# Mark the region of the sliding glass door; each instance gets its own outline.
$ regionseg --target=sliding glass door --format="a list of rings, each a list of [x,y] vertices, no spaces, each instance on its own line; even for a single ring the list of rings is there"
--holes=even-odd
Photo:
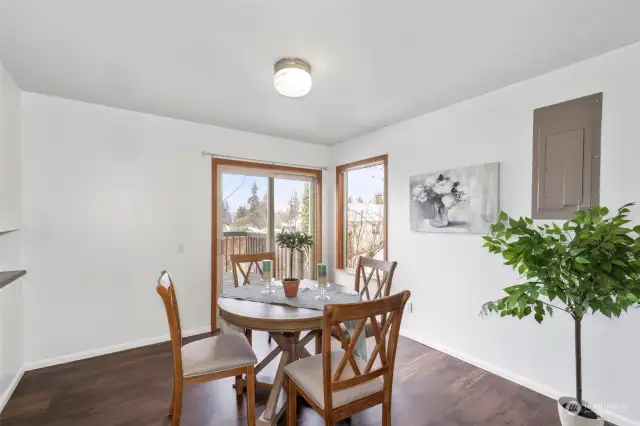
[[[319,219],[321,184],[321,172],[314,170],[298,169],[257,164],[253,168],[251,163],[214,159],[212,236],[214,240],[212,247],[212,311],[217,308],[214,300],[224,289],[234,286],[231,254],[249,254],[267,252],[276,252],[276,279],[282,279],[292,271],[295,278],[315,278],[315,262],[320,262],[321,223]],[[275,235],[286,230],[299,230],[307,232],[314,237],[314,247],[308,255],[295,254],[292,265],[286,249],[276,246]],[[252,271],[250,281],[260,281],[259,275]]]

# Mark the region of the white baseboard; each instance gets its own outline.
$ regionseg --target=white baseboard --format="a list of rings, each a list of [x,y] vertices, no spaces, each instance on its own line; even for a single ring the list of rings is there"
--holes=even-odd
[[[30,363],[25,366],[25,370],[29,371],[52,366],[71,362],[104,355],[123,351],[140,347],[152,345],[170,340],[170,335],[163,335],[155,337],[148,338],[116,345],[109,346],[65,355],[58,357],[50,358]],[[183,331],[183,337],[187,337],[210,332],[211,326],[204,326]]]
[[[506,370],[469,355],[445,346],[425,338],[413,332],[401,329],[400,334],[405,337],[449,355],[506,379],[549,397],[555,400],[564,395],[559,391]],[[602,410],[600,414],[604,416],[606,420],[613,423],[618,426],[640,426],[640,422],[638,422],[623,416],[618,413],[606,410]]]
[[[25,372],[25,368],[23,367],[16,373],[8,388],[4,392],[0,399],[0,411],[1,413],[18,385],[21,379]]]

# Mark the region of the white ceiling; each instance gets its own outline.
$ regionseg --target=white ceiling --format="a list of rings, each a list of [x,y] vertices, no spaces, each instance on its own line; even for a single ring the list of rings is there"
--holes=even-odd
[[[599,54],[640,39],[640,0],[201,0],[0,0],[0,60],[24,90],[292,139],[330,145]],[[284,55],[305,58],[313,67],[314,87],[309,95],[300,99],[287,99],[275,93],[272,84],[272,65]]]

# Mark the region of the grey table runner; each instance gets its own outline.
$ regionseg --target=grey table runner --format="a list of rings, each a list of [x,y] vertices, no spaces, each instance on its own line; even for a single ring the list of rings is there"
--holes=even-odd
[[[329,287],[326,293],[332,298],[327,301],[316,300],[316,296],[320,293],[318,289],[305,288],[301,288],[298,293],[297,297],[289,298],[284,296],[284,289],[280,286],[272,286],[276,293],[272,295],[265,295],[261,294],[265,287],[262,283],[254,283],[225,290],[221,297],[243,300],[262,303],[285,305],[301,308],[320,310],[324,310],[325,304],[338,304],[358,302],[362,300],[358,293],[345,293],[331,290]],[[367,360],[368,356],[366,346],[366,340],[364,332],[361,332],[353,352],[362,359]],[[344,324],[348,335],[351,336],[355,333],[356,321],[345,321]]]

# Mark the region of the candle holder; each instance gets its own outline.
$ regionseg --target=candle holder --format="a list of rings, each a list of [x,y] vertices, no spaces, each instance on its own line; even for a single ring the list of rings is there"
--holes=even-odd
[[[271,295],[275,294],[275,290],[272,287],[272,262],[269,260],[262,260],[262,278],[261,282],[263,283],[265,288],[261,292],[262,295]]]
[[[320,294],[316,296],[316,300],[331,300],[330,296],[328,296],[326,291],[328,286],[327,279],[327,274],[328,268],[326,264],[317,264],[317,273],[318,287]]]

